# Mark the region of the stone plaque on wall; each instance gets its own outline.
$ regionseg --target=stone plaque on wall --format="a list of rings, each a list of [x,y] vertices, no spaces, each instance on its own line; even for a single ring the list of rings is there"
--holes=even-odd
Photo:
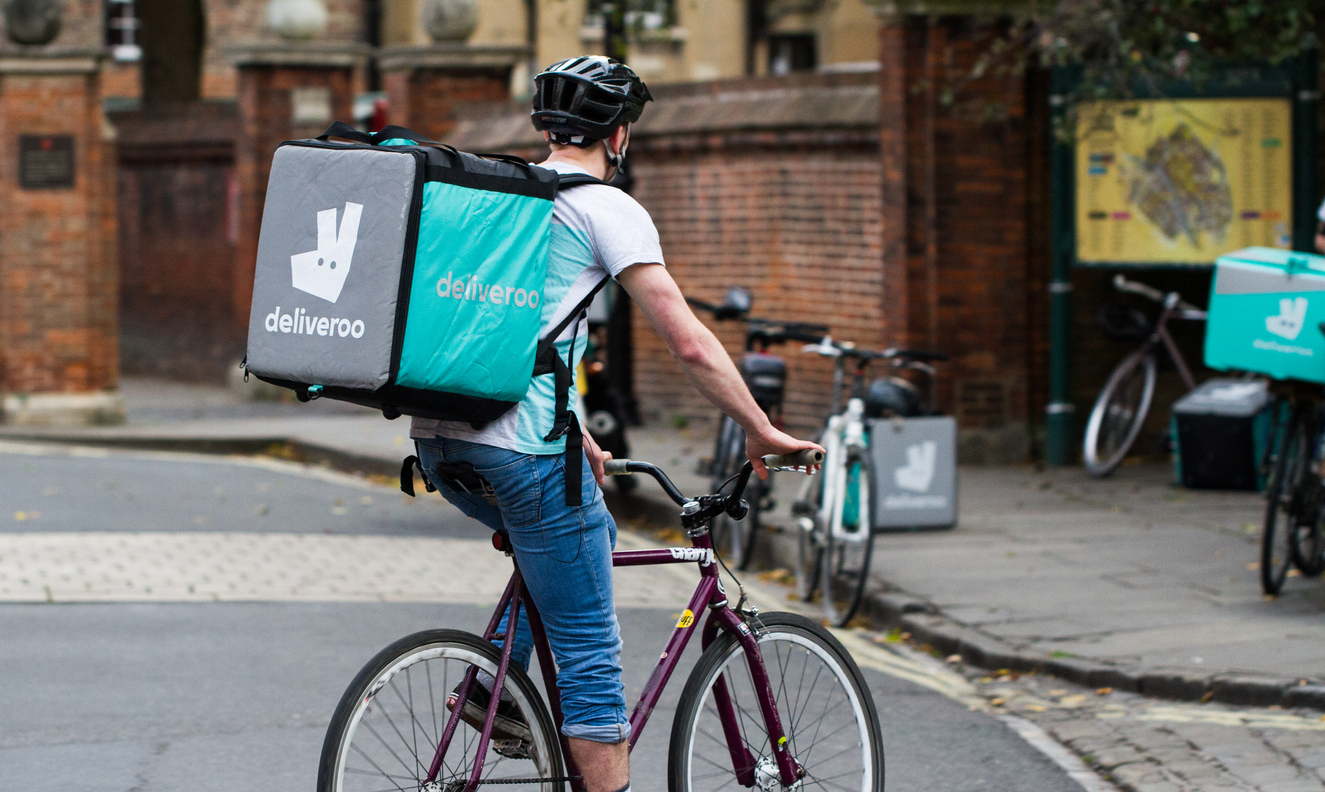
[[[18,160],[19,183],[21,188],[33,190],[44,189],[69,189],[75,186],[75,158],[74,137],[70,135],[19,135]]]

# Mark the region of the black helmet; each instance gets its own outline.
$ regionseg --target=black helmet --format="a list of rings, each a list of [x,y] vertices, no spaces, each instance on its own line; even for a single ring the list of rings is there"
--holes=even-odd
[[[918,393],[914,385],[908,381],[899,377],[882,377],[870,382],[865,398],[866,412],[867,417],[915,417],[921,415],[923,411]]]
[[[536,77],[531,117],[535,129],[550,133],[553,142],[587,147],[594,142],[609,137],[617,127],[638,121],[646,102],[653,100],[643,81],[626,65],[604,56],[583,56],[562,61],[548,67]]]

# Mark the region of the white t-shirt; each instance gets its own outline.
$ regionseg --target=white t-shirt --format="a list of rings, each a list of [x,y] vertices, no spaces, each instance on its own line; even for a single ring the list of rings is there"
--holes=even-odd
[[[546,332],[564,319],[597,284],[637,263],[664,263],[658,233],[649,214],[639,203],[618,188],[600,185],[582,185],[558,193],[554,204],[541,332]],[[565,441],[545,442],[555,417],[555,391],[553,375],[534,377],[525,398],[514,408],[479,431],[465,423],[413,418],[410,437],[427,439],[436,436],[470,441],[528,454],[550,455],[564,453]],[[557,340],[558,354],[565,360],[576,324],[573,320]],[[580,324],[573,361],[578,364],[587,345],[587,328]],[[588,173],[577,166],[559,162],[542,165],[560,173]],[[569,405],[576,404],[575,384],[570,385]]]

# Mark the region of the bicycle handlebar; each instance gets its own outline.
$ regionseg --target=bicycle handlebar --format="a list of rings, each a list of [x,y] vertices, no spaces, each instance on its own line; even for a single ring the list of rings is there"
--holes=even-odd
[[[803,347],[803,352],[819,354],[823,356],[852,358],[864,361],[879,359],[900,359],[921,362],[938,362],[950,360],[948,355],[932,351],[891,348],[880,351],[875,351],[856,347],[848,342],[836,342],[825,336],[814,344]]]
[[[797,322],[789,322],[749,316],[742,310],[730,306],[718,305],[687,296],[685,301],[690,305],[710,313],[718,321],[740,319],[748,325],[747,336],[754,338],[761,338],[773,342],[798,341],[813,343],[828,335],[830,328],[826,325]]]
[[[1118,291],[1135,294],[1146,298],[1158,303],[1165,304],[1172,298],[1174,300],[1173,306],[1187,312],[1200,312],[1198,308],[1182,299],[1177,292],[1165,293],[1146,284],[1129,280],[1121,274],[1117,274],[1114,279],[1113,284]],[[1199,318],[1197,317],[1183,317],[1187,318]]]
[[[671,499],[679,505],[684,505],[692,500],[684,495],[661,469],[649,463],[626,459],[611,459],[604,464],[605,474],[610,475],[626,475],[634,473],[644,473],[654,477]],[[796,453],[784,455],[766,455],[761,459],[768,468],[807,468],[823,464],[824,452],[818,449],[808,449]],[[747,460],[738,475],[737,485],[729,497],[729,501],[739,500],[753,470],[752,464]]]

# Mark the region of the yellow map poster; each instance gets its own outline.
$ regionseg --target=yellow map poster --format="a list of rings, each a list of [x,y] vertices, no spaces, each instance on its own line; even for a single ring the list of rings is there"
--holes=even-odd
[[[1290,248],[1292,227],[1291,108],[1288,99],[1205,99],[1090,102],[1081,104],[1076,139],[1076,245],[1079,264],[1211,264],[1222,253],[1253,245]]]

